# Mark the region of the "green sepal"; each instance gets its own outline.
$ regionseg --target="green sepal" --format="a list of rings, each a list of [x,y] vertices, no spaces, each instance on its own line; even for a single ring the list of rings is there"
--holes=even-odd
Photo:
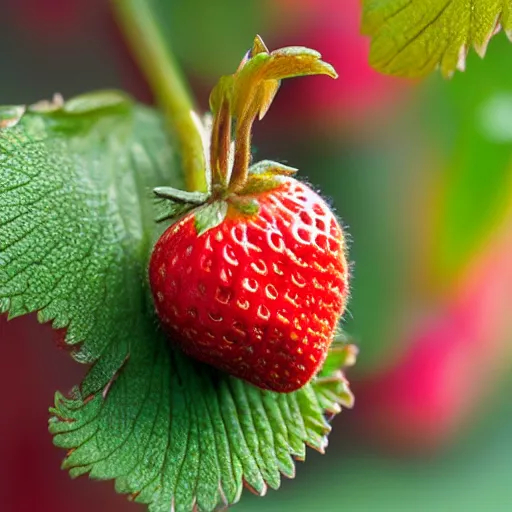
[[[341,412],[342,407],[349,408],[353,407],[355,400],[354,396],[350,388],[349,383],[342,371],[339,369],[330,376],[320,374],[312,380],[312,386],[320,406],[325,411],[333,416]]]
[[[256,175],[277,175],[292,176],[299,170],[296,168],[294,168],[281,163],[269,160],[264,160],[254,164],[249,168],[248,172],[249,176]]]
[[[155,207],[158,212],[154,220],[158,223],[166,221],[170,221],[173,223],[187,213],[191,211],[195,208],[197,208],[197,205],[192,203],[186,203],[175,201],[159,199],[155,202]]]
[[[168,220],[174,221],[195,208],[206,203],[210,195],[206,193],[198,192],[190,192],[166,186],[167,187],[154,187],[153,192],[157,198],[156,206],[159,213],[156,218],[157,223]]]
[[[338,414],[341,410],[341,406],[349,408],[353,407],[355,399],[353,394],[350,389],[348,380],[342,370],[355,365],[357,358],[359,352],[357,346],[351,343],[353,340],[338,326],[327,355],[327,357],[321,369],[313,380],[313,386],[318,394],[318,400],[322,407],[333,415]],[[321,392],[316,386],[321,386]]]
[[[231,105],[232,109],[232,115],[236,118],[241,118],[248,111],[258,115],[260,120],[264,117],[277,91],[280,80],[300,76],[324,74],[337,79],[337,73],[331,65],[321,60],[321,55],[316,51],[303,47],[287,47],[268,53],[264,52],[258,53],[247,60],[234,76]]]
[[[200,192],[190,192],[181,190],[171,187],[156,187],[152,190],[157,197],[170,200],[174,202],[183,203],[189,203],[196,206],[204,204],[209,198],[209,194]]]
[[[256,36],[252,49],[243,60],[235,74],[221,77],[210,96],[210,107],[214,115],[219,109],[223,98],[228,99],[233,117],[237,119],[256,116],[261,120],[268,110],[276,94],[279,87],[280,80],[293,77],[322,74],[337,78],[337,73],[331,65],[321,60],[321,54],[308,48],[302,47],[288,47],[269,52],[260,37]]]
[[[209,230],[216,227],[222,223],[226,216],[228,208],[227,202],[223,200],[219,200],[207,204],[198,208],[195,214],[195,226],[198,236],[200,236]]]
[[[241,196],[257,194],[270,191],[276,189],[281,185],[283,176],[293,176],[298,170],[280,163],[268,160],[264,160],[255,164],[249,168],[247,180],[243,188],[237,194]]]
[[[234,75],[227,75],[221,77],[213,89],[211,93],[209,98],[209,102],[210,110],[213,115],[217,114],[224,99],[227,99],[229,103],[231,100],[231,95],[233,87]]]
[[[290,47],[286,47],[275,50],[271,53],[274,56],[282,57],[283,56],[295,56],[308,57],[314,59],[321,59],[322,55],[317,51],[306,47],[298,46],[292,46]],[[333,69],[333,75],[337,76],[335,71]]]
[[[356,345],[352,344],[353,340],[345,333],[339,325],[338,325],[326,359],[318,375],[318,377],[332,376],[336,371],[342,368],[352,366],[355,364],[358,353],[358,349]]]
[[[324,377],[329,376],[344,367],[352,366],[355,364],[358,351],[357,347],[352,344],[347,344],[345,345],[332,345],[323,366],[318,375],[318,377]]]
[[[259,212],[259,204],[257,200],[252,198],[246,198],[234,197],[230,199],[230,202],[236,210],[243,214],[248,216],[255,215]]]

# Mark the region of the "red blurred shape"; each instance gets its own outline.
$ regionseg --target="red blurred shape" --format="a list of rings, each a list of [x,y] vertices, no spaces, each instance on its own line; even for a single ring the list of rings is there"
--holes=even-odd
[[[98,10],[101,5],[105,3],[98,0],[4,0],[17,28],[28,32],[36,39],[62,40],[81,32],[87,27],[86,19],[90,19],[91,14]]]
[[[324,60],[332,64],[340,76],[337,80],[331,80],[324,77],[313,77],[288,85],[288,94],[279,96],[276,104],[281,104],[284,111],[279,115],[293,122],[299,116],[329,124],[354,123],[365,117],[372,117],[377,110],[392,106],[401,92],[407,88],[407,82],[380,74],[369,65],[369,39],[360,34],[361,5],[359,0],[336,1],[332,0],[278,0],[282,18],[290,22],[283,24],[282,30],[275,29],[279,39],[270,42],[271,48],[290,44],[310,47],[320,52]]]
[[[393,367],[352,386],[357,399],[357,418],[353,418],[362,427],[369,439],[386,448],[401,452],[423,452],[438,449],[454,437],[477,410],[481,410],[490,391],[500,382],[500,378],[512,366],[511,347],[509,340],[512,324],[512,239],[493,246],[471,268],[464,283],[435,317],[419,326],[412,334],[406,352]]]
[[[2,410],[0,414],[0,511],[5,512],[29,512],[36,511],[69,512],[88,512],[92,510],[137,510],[141,508],[128,502],[125,496],[115,494],[112,482],[101,485],[84,477],[76,481],[71,480],[67,472],[60,469],[61,462],[65,455],[64,451],[53,446],[52,438],[47,429],[49,415],[48,408],[52,403],[54,393],[57,389],[67,392],[71,386],[82,379],[85,367],[76,363],[63,351],[56,349],[52,341],[54,333],[49,325],[38,325],[33,315],[7,322],[5,315],[0,315],[0,388],[2,392]]]

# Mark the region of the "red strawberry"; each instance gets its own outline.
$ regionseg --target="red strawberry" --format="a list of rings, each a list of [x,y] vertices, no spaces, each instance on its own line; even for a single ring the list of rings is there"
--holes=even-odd
[[[317,53],[303,48],[285,49],[269,53],[258,37],[251,52],[234,75],[222,79],[212,93],[211,104],[214,115],[210,157],[212,184],[210,194],[186,193],[167,188],[155,189],[156,194],[172,200],[173,210],[189,201],[195,208],[167,229],[155,246],[149,266],[149,278],[156,308],[164,329],[185,353],[263,388],[281,392],[291,392],[305,385],[317,372],[324,361],[348,295],[348,272],[343,233],[333,213],[317,193],[290,176],[295,170],[273,162],[261,162],[249,168],[250,130],[255,117],[265,113],[277,90],[280,78],[302,74],[322,73],[336,76],[331,67],[320,60]],[[231,117],[237,120],[234,145],[234,157],[230,159]]]

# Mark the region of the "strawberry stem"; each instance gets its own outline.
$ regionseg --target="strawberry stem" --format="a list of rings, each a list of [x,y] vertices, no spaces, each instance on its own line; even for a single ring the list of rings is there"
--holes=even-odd
[[[225,190],[227,186],[229,168],[229,157],[231,141],[231,118],[229,102],[227,98],[223,98],[218,114],[214,118],[212,130],[210,152],[210,156],[212,176],[212,188],[219,186],[221,190]]]
[[[230,190],[236,193],[243,188],[247,180],[249,167],[251,158],[251,141],[252,127],[256,116],[252,116],[241,120],[236,124],[235,147],[235,155],[231,179],[229,185]]]
[[[126,37],[127,41],[155,96],[156,101],[161,107],[171,130],[177,136],[187,188],[193,191],[207,191],[207,186],[205,172],[205,165],[201,133],[194,119],[194,104],[178,65],[170,51],[169,46],[162,36],[160,28],[153,15],[147,0],[111,0],[112,8],[115,16]]]

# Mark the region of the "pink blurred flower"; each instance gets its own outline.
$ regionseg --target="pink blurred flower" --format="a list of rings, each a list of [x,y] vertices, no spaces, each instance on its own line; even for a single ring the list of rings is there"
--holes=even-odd
[[[450,441],[485,403],[486,399],[512,365],[512,349],[509,338],[512,326],[512,238],[507,234],[502,240],[498,240],[473,262],[461,284],[446,301],[438,305],[438,311],[432,318],[419,322],[410,334],[407,349],[394,365],[362,381],[353,383],[353,388],[357,398],[356,414],[353,420],[361,426],[368,438],[381,446],[402,452],[435,450]]]
[[[346,0],[342,2],[338,0],[278,0],[279,18],[287,21],[274,29],[276,38],[267,41],[271,49],[279,46],[296,45],[307,46],[320,52],[325,60],[333,65],[339,74],[338,80],[332,80],[323,76],[309,77],[286,84],[287,94],[281,94],[277,99],[273,119],[277,125],[288,122],[292,124],[297,118],[312,120],[330,126],[371,120],[380,110],[393,107],[408,85],[405,81],[380,74],[369,65],[369,40],[360,34],[361,5],[359,0]]]

